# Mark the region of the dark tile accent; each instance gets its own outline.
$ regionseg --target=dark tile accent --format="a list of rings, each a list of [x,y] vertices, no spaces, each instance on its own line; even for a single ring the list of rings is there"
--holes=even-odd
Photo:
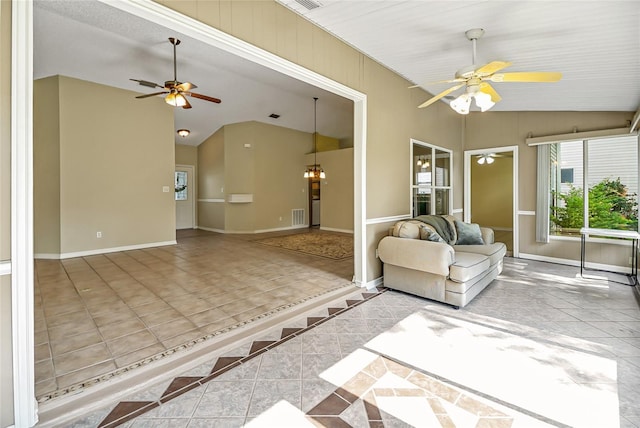
[[[375,402],[375,398],[371,392],[369,392],[366,397],[363,401],[367,415],[367,417],[370,422],[371,427],[371,421],[381,421],[382,419],[381,414]]]
[[[98,428],[108,428],[117,426],[126,422],[141,414],[145,413],[159,405],[157,402],[145,401],[139,402],[125,401],[119,403],[99,425]]]
[[[232,364],[237,362],[243,358],[244,357],[219,357],[216,362],[210,373],[213,374],[221,369],[229,367]]]
[[[363,300],[346,300],[346,302],[349,307],[357,304],[363,302]]]
[[[269,346],[273,344],[277,341],[254,341],[251,346],[249,353],[249,354],[253,354]]]
[[[325,319],[325,317],[307,317],[307,326],[310,326],[320,321]]]
[[[333,315],[341,311],[346,308],[328,308],[328,311],[329,315]]]
[[[378,293],[362,293],[362,295],[365,300],[370,298],[376,295]]]
[[[283,339],[300,331],[303,328],[283,328],[282,330],[281,339]]]
[[[340,387],[340,388],[336,389],[335,394],[339,395],[340,397],[344,399],[351,404],[353,404],[359,397]]]
[[[336,416],[340,414],[351,405],[351,404],[336,394],[332,393],[308,412],[306,414],[313,416]]]
[[[173,380],[169,386],[165,391],[160,399],[160,402],[163,403],[168,401],[196,387],[200,386],[200,381],[203,377],[178,377]]]
[[[381,421],[374,421],[370,420],[369,423],[369,428],[385,428],[384,423]]]
[[[325,417],[314,416],[309,418],[313,419],[315,421],[317,426],[329,428],[352,428],[352,426],[343,420],[339,417]]]

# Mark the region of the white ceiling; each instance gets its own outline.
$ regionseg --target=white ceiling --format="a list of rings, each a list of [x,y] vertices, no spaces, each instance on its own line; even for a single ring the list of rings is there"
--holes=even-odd
[[[448,88],[448,84],[424,85],[428,82],[452,78],[456,70],[471,64],[472,46],[463,33],[470,28],[485,28],[486,34],[477,43],[478,64],[500,59],[514,64],[503,71],[561,71],[564,77],[557,83],[493,83],[494,87],[503,98],[492,111],[636,111],[640,104],[640,1],[535,1],[321,0],[321,7],[309,11],[294,0],[277,0],[374,59],[434,94]],[[177,143],[197,145],[224,124],[255,120],[313,133],[313,96],[319,97],[317,131],[338,138],[349,137],[353,131],[352,102],[216,49],[153,23],[134,17],[94,0],[36,0],[34,10],[34,77],[38,78],[59,74],[143,93],[155,91],[129,81],[133,78],[162,83],[173,78],[172,49],[167,37],[177,37],[183,41],[178,47],[178,79],[199,85],[196,92],[222,99],[221,105],[191,98],[192,110],[175,109],[175,127],[191,129],[192,134],[185,139],[176,136]],[[278,120],[267,118],[272,113],[281,114]]]
[[[442,92],[453,84],[423,85],[430,82],[453,78],[456,70],[472,64],[472,44],[464,35],[465,31],[474,28],[485,28],[485,35],[477,43],[477,63],[481,64],[496,60],[511,61],[512,65],[505,72],[528,71],[555,71],[564,73],[559,83],[498,83],[492,84],[503,100],[493,107],[493,111],[636,111],[640,105],[640,1],[476,1],[318,0],[320,7],[309,10],[294,0],[277,0],[384,65],[434,94]]]
[[[317,108],[317,129],[321,134],[339,138],[351,137],[353,130],[353,102],[345,99],[177,33],[94,0],[36,0],[34,4],[34,79],[58,74],[142,93],[153,93],[159,90],[142,86],[128,79],[132,78],[160,83],[173,79],[173,48],[167,38],[176,37],[182,41],[177,48],[178,79],[196,84],[195,92],[222,99],[221,105],[191,98],[192,109],[175,108],[175,130],[185,128],[192,131],[186,139],[176,135],[176,143],[198,145],[223,125],[253,120],[308,132],[314,132],[314,97],[318,97]],[[268,117],[271,113],[280,114],[279,120]],[[141,105],[149,101],[141,98]]]

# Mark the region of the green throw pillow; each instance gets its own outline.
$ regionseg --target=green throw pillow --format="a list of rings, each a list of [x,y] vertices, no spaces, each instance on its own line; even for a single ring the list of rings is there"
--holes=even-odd
[[[466,223],[456,220],[455,223],[457,234],[457,238],[456,245],[483,245],[484,243],[479,225],[472,223],[473,224]]]

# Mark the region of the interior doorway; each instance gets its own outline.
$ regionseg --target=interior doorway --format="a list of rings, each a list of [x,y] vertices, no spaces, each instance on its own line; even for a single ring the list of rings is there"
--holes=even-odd
[[[517,192],[517,145],[508,147],[493,148],[465,151],[465,180],[464,221],[479,224],[493,229],[496,241],[506,243],[508,256],[518,257]]]
[[[174,179],[175,191],[176,229],[192,229],[196,227],[195,216],[195,193],[194,166],[190,165],[176,165]]]
[[[321,223],[320,213],[321,211],[321,182],[319,177],[309,177],[309,201],[310,211],[309,227],[320,227]]]

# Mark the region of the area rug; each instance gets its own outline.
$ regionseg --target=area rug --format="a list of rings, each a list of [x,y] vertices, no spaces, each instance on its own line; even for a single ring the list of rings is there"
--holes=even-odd
[[[306,254],[328,258],[335,260],[341,260],[353,256],[353,237],[348,235],[343,235],[327,233],[299,233],[297,234],[279,236],[261,239],[253,241],[262,244],[277,247]]]

